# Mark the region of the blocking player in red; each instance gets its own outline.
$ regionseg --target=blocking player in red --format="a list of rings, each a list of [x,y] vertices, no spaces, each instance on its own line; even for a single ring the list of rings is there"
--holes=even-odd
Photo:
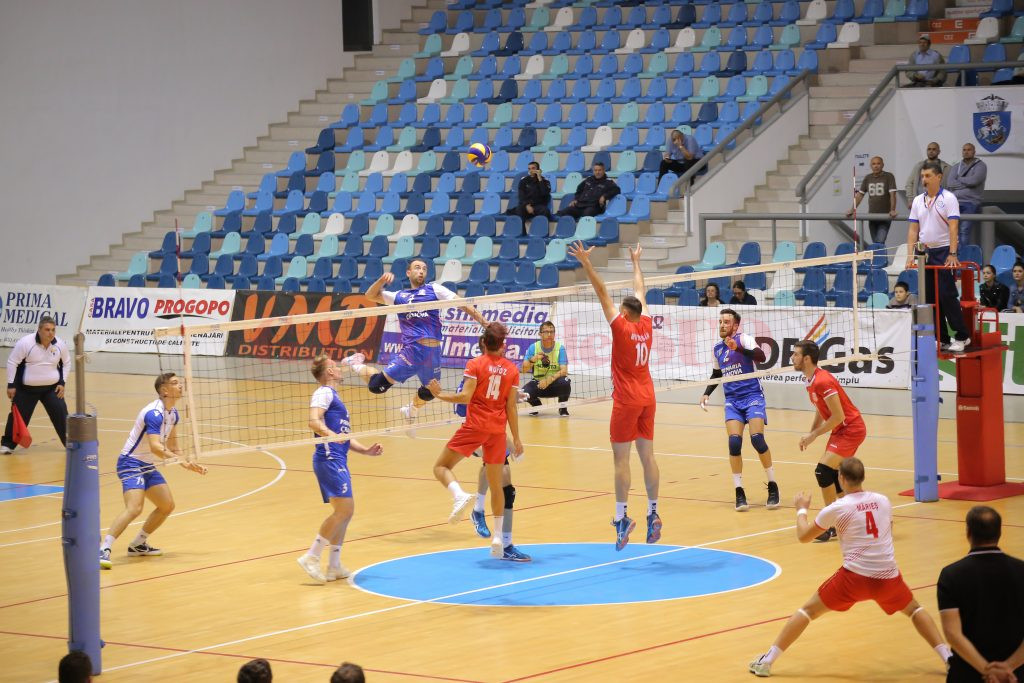
[[[519,373],[515,364],[505,358],[507,329],[503,324],[495,322],[488,324],[479,342],[483,354],[467,362],[462,389],[458,393],[444,392],[436,378],[427,386],[435,397],[448,402],[467,404],[466,420],[444,447],[434,467],[434,475],[456,498],[450,522],[458,522],[473,501],[472,494],[462,494],[451,468],[481,446],[489,485],[494,528],[503,529],[503,509],[512,505],[505,501],[502,474],[506,456],[506,422],[512,435],[512,451],[516,457],[522,454],[523,448],[520,438],[517,409]],[[491,556],[516,561],[529,561],[513,546],[503,547],[501,534],[495,533],[492,539]]]
[[[797,538],[802,543],[810,542],[822,530],[833,527],[838,528],[844,564],[835,574],[823,583],[806,603],[792,615],[768,651],[749,664],[749,672],[762,677],[771,676],[771,665],[802,633],[811,621],[829,611],[845,611],[858,602],[873,600],[889,615],[899,611],[908,616],[917,631],[940,656],[944,664],[953,655],[942,639],[934,621],[915,599],[903,579],[895,561],[892,534],[891,504],[886,496],[861,488],[865,476],[863,463],[855,457],[848,457],[839,464],[839,477],[845,496],[822,509],[812,524],[807,518],[811,496],[805,492],[798,493],[794,503],[797,508]]]
[[[845,458],[853,457],[866,436],[866,427],[859,411],[853,404],[836,378],[828,371],[818,367],[820,349],[815,342],[804,340],[796,343],[791,359],[793,367],[805,375],[809,397],[817,411],[810,431],[799,439],[800,450],[804,450],[820,435],[829,434],[825,451],[815,469],[815,476],[821,489],[823,500],[826,506],[835,501],[842,490],[838,477],[838,465]],[[836,537],[836,529],[830,526],[814,540],[824,542]]]
[[[649,366],[653,334],[652,318],[647,314],[644,279],[640,266],[641,246],[630,250],[633,272],[634,295],[624,297],[619,307],[615,306],[604,283],[592,265],[589,256],[595,247],[585,248],[582,242],[577,242],[567,251],[579,260],[595,291],[612,332],[611,370],[613,389],[613,405],[610,423],[610,438],[614,461],[616,506],[612,524],[616,529],[616,551],[624,548],[636,523],[625,513],[631,481],[629,457],[632,442],[634,442],[642,465],[648,498],[647,519],[648,526],[646,543],[655,543],[660,539],[662,523],[657,511],[660,474],[654,455],[653,439],[656,402]]]

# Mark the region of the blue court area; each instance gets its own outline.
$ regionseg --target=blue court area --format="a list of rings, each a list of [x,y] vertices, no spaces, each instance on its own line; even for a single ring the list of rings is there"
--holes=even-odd
[[[0,501],[5,501],[59,493],[63,492],[63,487],[59,486],[32,484],[25,484],[13,482],[0,482]]]
[[[351,578],[355,586],[368,592],[401,599],[484,606],[565,606],[632,603],[687,598],[748,588],[775,578],[781,571],[777,565],[761,558],[734,552],[677,546],[632,544],[617,553],[611,543],[566,543],[562,544],[533,544],[516,546],[534,558],[530,563],[514,563],[491,558],[487,547],[438,552],[394,559],[361,569]]]

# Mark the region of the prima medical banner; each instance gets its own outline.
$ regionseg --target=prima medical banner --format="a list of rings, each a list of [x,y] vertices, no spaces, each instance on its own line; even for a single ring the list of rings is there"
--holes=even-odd
[[[180,352],[182,338],[174,336],[162,339],[158,350],[152,330],[156,328],[230,321],[235,297],[234,290],[213,290],[89,287],[82,322],[82,330],[85,334],[85,350],[133,353]],[[218,357],[224,353],[227,334],[223,332],[210,332],[192,336],[192,354]]]
[[[21,338],[37,331],[39,319],[44,316],[51,316],[56,321],[57,336],[69,344],[73,344],[73,337],[79,330],[86,291],[82,287],[45,285],[0,283],[0,346],[12,347]]]
[[[879,360],[842,363],[841,357],[854,354],[852,309],[833,308],[733,306],[742,317],[741,332],[754,336],[766,355],[766,361],[757,365],[758,370],[788,367],[795,342],[805,339],[816,341],[822,350],[821,366],[834,373],[844,386],[908,389],[910,380],[911,315],[909,310],[859,309],[859,354],[879,354]],[[653,345],[649,365],[656,384],[663,386],[674,381],[704,381],[711,375],[713,346],[720,341],[718,330],[719,308],[664,306],[649,306],[654,328]],[[611,334],[600,305],[594,303],[568,302],[559,304],[554,318],[560,340],[566,347],[572,374],[610,375]],[[802,377],[794,373],[768,377],[763,381],[784,383],[802,381]]]

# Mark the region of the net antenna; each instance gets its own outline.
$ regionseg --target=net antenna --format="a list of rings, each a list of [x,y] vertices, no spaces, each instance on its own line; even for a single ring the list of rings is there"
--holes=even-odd
[[[569,403],[535,406],[522,404],[521,412],[553,412],[559,408],[607,401],[611,396],[610,337],[603,310],[588,282],[558,288],[392,306],[377,306],[360,295],[334,296],[331,310],[154,329],[162,369],[184,367],[186,394],[184,423],[199,458],[406,432],[411,428],[460,422],[449,405],[430,400],[411,424],[398,410],[412,399],[421,383],[416,376],[390,387],[385,393],[370,393],[366,379],[347,370],[336,389],[350,412],[352,433],[326,438],[312,435],[307,426],[309,399],[317,385],[310,372],[312,359],[324,352],[337,362],[357,351],[366,353],[378,371],[402,349],[396,313],[438,311],[443,325],[441,385],[454,390],[468,360],[478,354],[477,343],[482,328],[458,307],[475,306],[488,321],[499,320],[509,327],[508,358],[520,366],[529,345],[539,340],[539,324],[549,320],[556,325],[556,339],[567,350],[571,393]],[[852,300],[858,296],[857,266],[874,254],[855,251],[849,254],[699,272],[645,276],[649,307],[655,326],[651,365],[656,392],[757,378],[771,378],[791,372],[788,343],[809,338],[822,345],[824,367],[878,361],[878,310],[861,306],[794,306],[795,267],[820,273],[823,268],[846,270],[853,283]],[[751,289],[760,305],[735,307],[742,315],[741,330],[771,350],[770,358],[754,373],[709,380],[713,347],[719,340],[717,310],[683,302],[710,278],[727,292],[733,280],[744,278],[767,289]],[[197,353],[193,341],[213,334],[227,334],[229,356],[209,356]],[[605,283],[614,301],[632,293],[632,279]],[[241,298],[235,302],[235,317],[260,313]],[[898,356],[910,350],[897,348],[886,356]],[[520,385],[533,379],[529,374],[521,374]],[[666,301],[653,304],[652,291]]]

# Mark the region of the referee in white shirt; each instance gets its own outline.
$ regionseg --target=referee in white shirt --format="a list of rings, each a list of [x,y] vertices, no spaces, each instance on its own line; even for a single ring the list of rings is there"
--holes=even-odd
[[[958,257],[958,229],[960,213],[958,200],[953,193],[942,188],[943,176],[941,164],[936,161],[927,161],[922,165],[921,178],[925,191],[914,198],[909,216],[907,269],[914,268],[916,246],[919,241],[927,251],[926,266],[947,266],[937,270],[939,317],[937,324],[941,344],[953,353],[962,353],[970,342],[971,336],[962,314],[952,268],[957,268],[960,264]],[[929,271],[926,278],[926,303],[936,304],[935,275]],[[946,322],[956,335],[950,343]]]
[[[69,363],[69,352],[66,343],[56,337],[56,322],[51,316],[41,316],[36,334],[27,335],[16,343],[7,360],[7,394],[27,425],[30,421],[37,404],[41,401],[62,443],[66,445],[67,406],[64,400],[65,383],[64,372]],[[16,446],[12,438],[13,414],[9,414],[0,446],[0,453],[11,454]]]

